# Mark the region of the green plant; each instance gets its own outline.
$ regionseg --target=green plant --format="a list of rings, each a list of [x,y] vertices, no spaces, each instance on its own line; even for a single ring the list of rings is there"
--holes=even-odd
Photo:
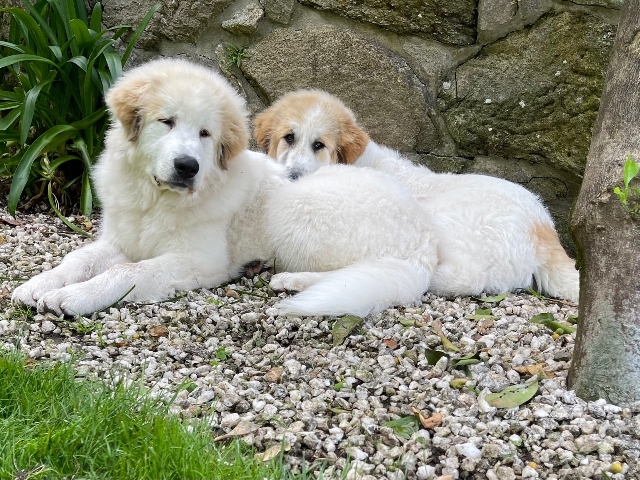
[[[123,25],[102,30],[102,6],[97,2],[89,17],[83,0],[39,0],[32,5],[26,0],[22,0],[26,11],[19,8],[2,8],[0,13],[7,12],[11,17],[9,40],[0,42],[0,113],[0,175],[12,178],[8,204],[8,211],[14,215],[20,197],[25,189],[36,199],[46,191],[51,205],[59,216],[63,218],[56,204],[55,193],[64,204],[74,203],[71,186],[80,191],[80,211],[86,215],[92,213],[93,195],[89,173],[102,148],[104,134],[108,124],[107,112],[103,99],[104,94],[120,75],[135,43],[159,6],[151,8],[131,38],[122,55],[114,49],[115,42],[132,27]]]
[[[226,62],[228,67],[235,66],[240,68],[244,58],[249,58],[249,54],[247,51],[245,46],[240,46],[230,43],[226,43]]]
[[[640,204],[629,205],[629,201],[635,196],[640,196],[640,189],[636,188],[630,188],[629,185],[632,180],[637,176],[640,170],[640,166],[632,159],[631,155],[627,155],[625,164],[623,168],[623,176],[624,188],[616,187],[614,188],[614,192],[618,197],[622,205],[630,214],[635,215],[640,214]],[[638,198],[633,198],[637,202]]]

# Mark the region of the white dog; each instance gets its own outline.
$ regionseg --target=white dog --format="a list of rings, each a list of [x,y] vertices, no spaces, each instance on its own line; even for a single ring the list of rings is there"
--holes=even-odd
[[[298,273],[276,274],[273,285],[305,291],[280,303],[281,312],[311,315],[351,313],[365,315],[395,304],[417,301],[427,288],[436,262],[435,245],[428,232],[413,220],[427,215],[400,182],[391,181],[378,171],[355,176],[350,168],[329,167],[295,184],[288,182],[285,169],[263,154],[246,150],[248,139],[247,114],[244,102],[221,76],[201,66],[184,61],[167,59],[154,61],[126,73],[106,95],[114,123],[107,136],[104,151],[93,172],[96,188],[103,205],[103,224],[98,240],[67,255],[59,266],[37,276],[13,290],[12,301],[60,314],[82,315],[102,309],[123,298],[130,301],[161,301],[181,290],[215,286],[238,275],[246,262],[276,257],[278,266]]]
[[[324,165],[339,163],[371,168],[396,176],[413,194],[428,214],[428,225],[438,243],[438,263],[429,290],[443,296],[478,295],[482,292],[498,293],[519,288],[532,288],[534,279],[541,290],[549,295],[578,302],[579,275],[560,243],[549,213],[536,196],[521,186],[502,179],[480,175],[437,174],[424,167],[416,165],[393,150],[374,143],[356,122],[354,114],[336,97],[320,90],[300,90],[285,95],[256,117],[254,134],[261,148],[280,163],[286,166],[294,179],[312,172]]]

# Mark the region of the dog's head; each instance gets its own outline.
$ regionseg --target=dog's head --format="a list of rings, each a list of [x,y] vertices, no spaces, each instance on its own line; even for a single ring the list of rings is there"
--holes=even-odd
[[[244,101],[222,77],[208,68],[179,59],[163,59],[150,62],[125,73],[107,93],[106,102],[114,118],[114,129],[120,129],[136,153],[131,156],[135,167],[142,168],[159,188],[185,193],[192,193],[209,184],[208,180],[221,176],[229,161],[248,146],[247,112]]]
[[[369,141],[368,135],[356,122],[353,112],[334,96],[319,90],[299,90],[285,95],[256,117],[254,123],[254,135],[261,148],[279,163],[285,164],[292,179],[312,172],[325,165],[338,163],[353,164],[364,151]]]

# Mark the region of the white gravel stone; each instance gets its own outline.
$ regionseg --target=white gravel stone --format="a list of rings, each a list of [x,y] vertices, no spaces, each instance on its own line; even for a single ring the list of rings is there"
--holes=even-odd
[[[325,478],[393,479],[480,478],[511,480],[519,478],[601,478],[606,471],[612,480],[640,478],[640,403],[619,407],[600,400],[586,403],[565,387],[575,335],[552,338],[552,331],[528,321],[534,315],[547,311],[560,321],[578,313],[575,307],[522,294],[510,294],[491,310],[497,318],[488,323],[467,318],[482,304],[470,298],[445,299],[426,293],[421,305],[393,308],[366,319],[361,328],[339,347],[332,347],[331,330],[335,317],[300,318],[279,316],[268,288],[254,289],[252,280],[239,279],[228,286],[236,292],[253,290],[265,299],[250,295],[228,296],[222,287],[189,292],[182,299],[150,305],[129,304],[80,319],[59,319],[50,315],[29,315],[9,304],[9,295],[0,296],[0,348],[22,350],[33,362],[74,361],[81,376],[143,382],[155,397],[175,401],[169,411],[189,419],[199,418],[205,410],[215,435],[230,431],[241,421],[249,421],[260,427],[245,439],[260,451],[285,440],[290,446],[284,457],[291,472],[300,472],[303,456],[307,465],[317,462],[326,466]],[[45,268],[56,266],[65,254],[87,242],[68,231],[58,220],[45,214],[19,214],[20,225],[0,223],[0,277],[0,291],[10,292],[19,282],[5,279],[31,276]],[[540,380],[538,393],[526,404],[509,410],[489,406],[485,395],[531,379],[531,374],[516,371],[514,367],[541,364],[555,377]],[[434,429],[421,429],[408,439],[385,423],[414,415],[412,406],[428,417],[440,412],[443,422]],[[451,366],[452,359],[477,353],[482,362],[469,366],[470,381],[460,390],[451,387],[451,381],[465,374]],[[446,336],[462,351],[448,352],[433,366],[427,362],[425,351],[445,351],[433,328],[433,320],[441,321]],[[610,474],[609,469],[614,460],[624,465],[624,474]],[[391,338],[398,344],[392,351],[382,341]],[[164,327],[167,333],[157,337],[158,327]],[[94,229],[99,227],[100,219],[93,216]],[[537,464],[535,470],[526,464],[532,460]]]

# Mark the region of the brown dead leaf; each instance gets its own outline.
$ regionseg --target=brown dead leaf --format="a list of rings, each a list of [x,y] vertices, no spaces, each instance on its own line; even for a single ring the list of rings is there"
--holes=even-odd
[[[491,318],[485,318],[487,319],[483,319],[479,320],[476,327],[479,333],[483,335],[485,334],[494,326],[495,320]]]
[[[129,346],[132,343],[128,342],[114,342],[113,345],[114,346],[118,348]]]
[[[514,371],[515,370],[520,373],[532,375],[532,376],[537,375],[543,374],[550,378],[554,378],[555,374],[552,372],[544,370],[546,366],[545,362],[540,364],[530,365],[526,366],[514,367]]]
[[[0,221],[9,225],[14,226],[20,226],[21,224],[21,223],[15,220],[10,219],[5,217],[1,218],[0,217]]]
[[[440,476],[435,480],[452,480],[454,479],[454,475],[450,474],[446,475]]]
[[[83,224],[83,229],[88,232],[89,231],[92,229],[93,225],[94,224],[90,221],[92,220],[85,220]]]
[[[281,379],[283,374],[283,368],[281,367],[273,367],[266,372],[264,377],[266,382],[276,383],[280,382]]]
[[[275,445],[269,448],[264,452],[255,454],[254,457],[258,460],[265,462],[267,462],[279,455],[281,450],[289,451],[291,447],[285,441],[283,446],[282,444]]]
[[[235,298],[233,299],[238,299],[240,298],[240,294],[236,291],[230,288],[226,288],[225,291],[225,295],[228,297]]]
[[[445,335],[442,329],[442,324],[438,319],[432,323],[432,328],[436,334],[440,338],[444,348],[451,351],[458,352],[459,348],[452,343]]]
[[[157,338],[160,337],[168,337],[169,333],[169,332],[168,328],[162,325],[155,325],[150,328],[149,331],[150,336]]]
[[[7,287],[3,287],[0,291],[0,298],[2,298],[9,297],[11,294]]]
[[[428,429],[432,429],[439,426],[442,422],[442,415],[438,412],[430,417],[426,417],[422,412],[415,407],[411,405],[411,409],[418,418],[420,422],[423,427]]]
[[[398,345],[397,341],[391,338],[387,338],[382,340],[382,343],[386,345],[388,349],[395,349],[399,346]]]
[[[234,429],[227,433],[214,438],[213,441],[218,441],[233,437],[242,436],[246,435],[255,431],[259,428],[257,424],[244,420],[239,422]]]

